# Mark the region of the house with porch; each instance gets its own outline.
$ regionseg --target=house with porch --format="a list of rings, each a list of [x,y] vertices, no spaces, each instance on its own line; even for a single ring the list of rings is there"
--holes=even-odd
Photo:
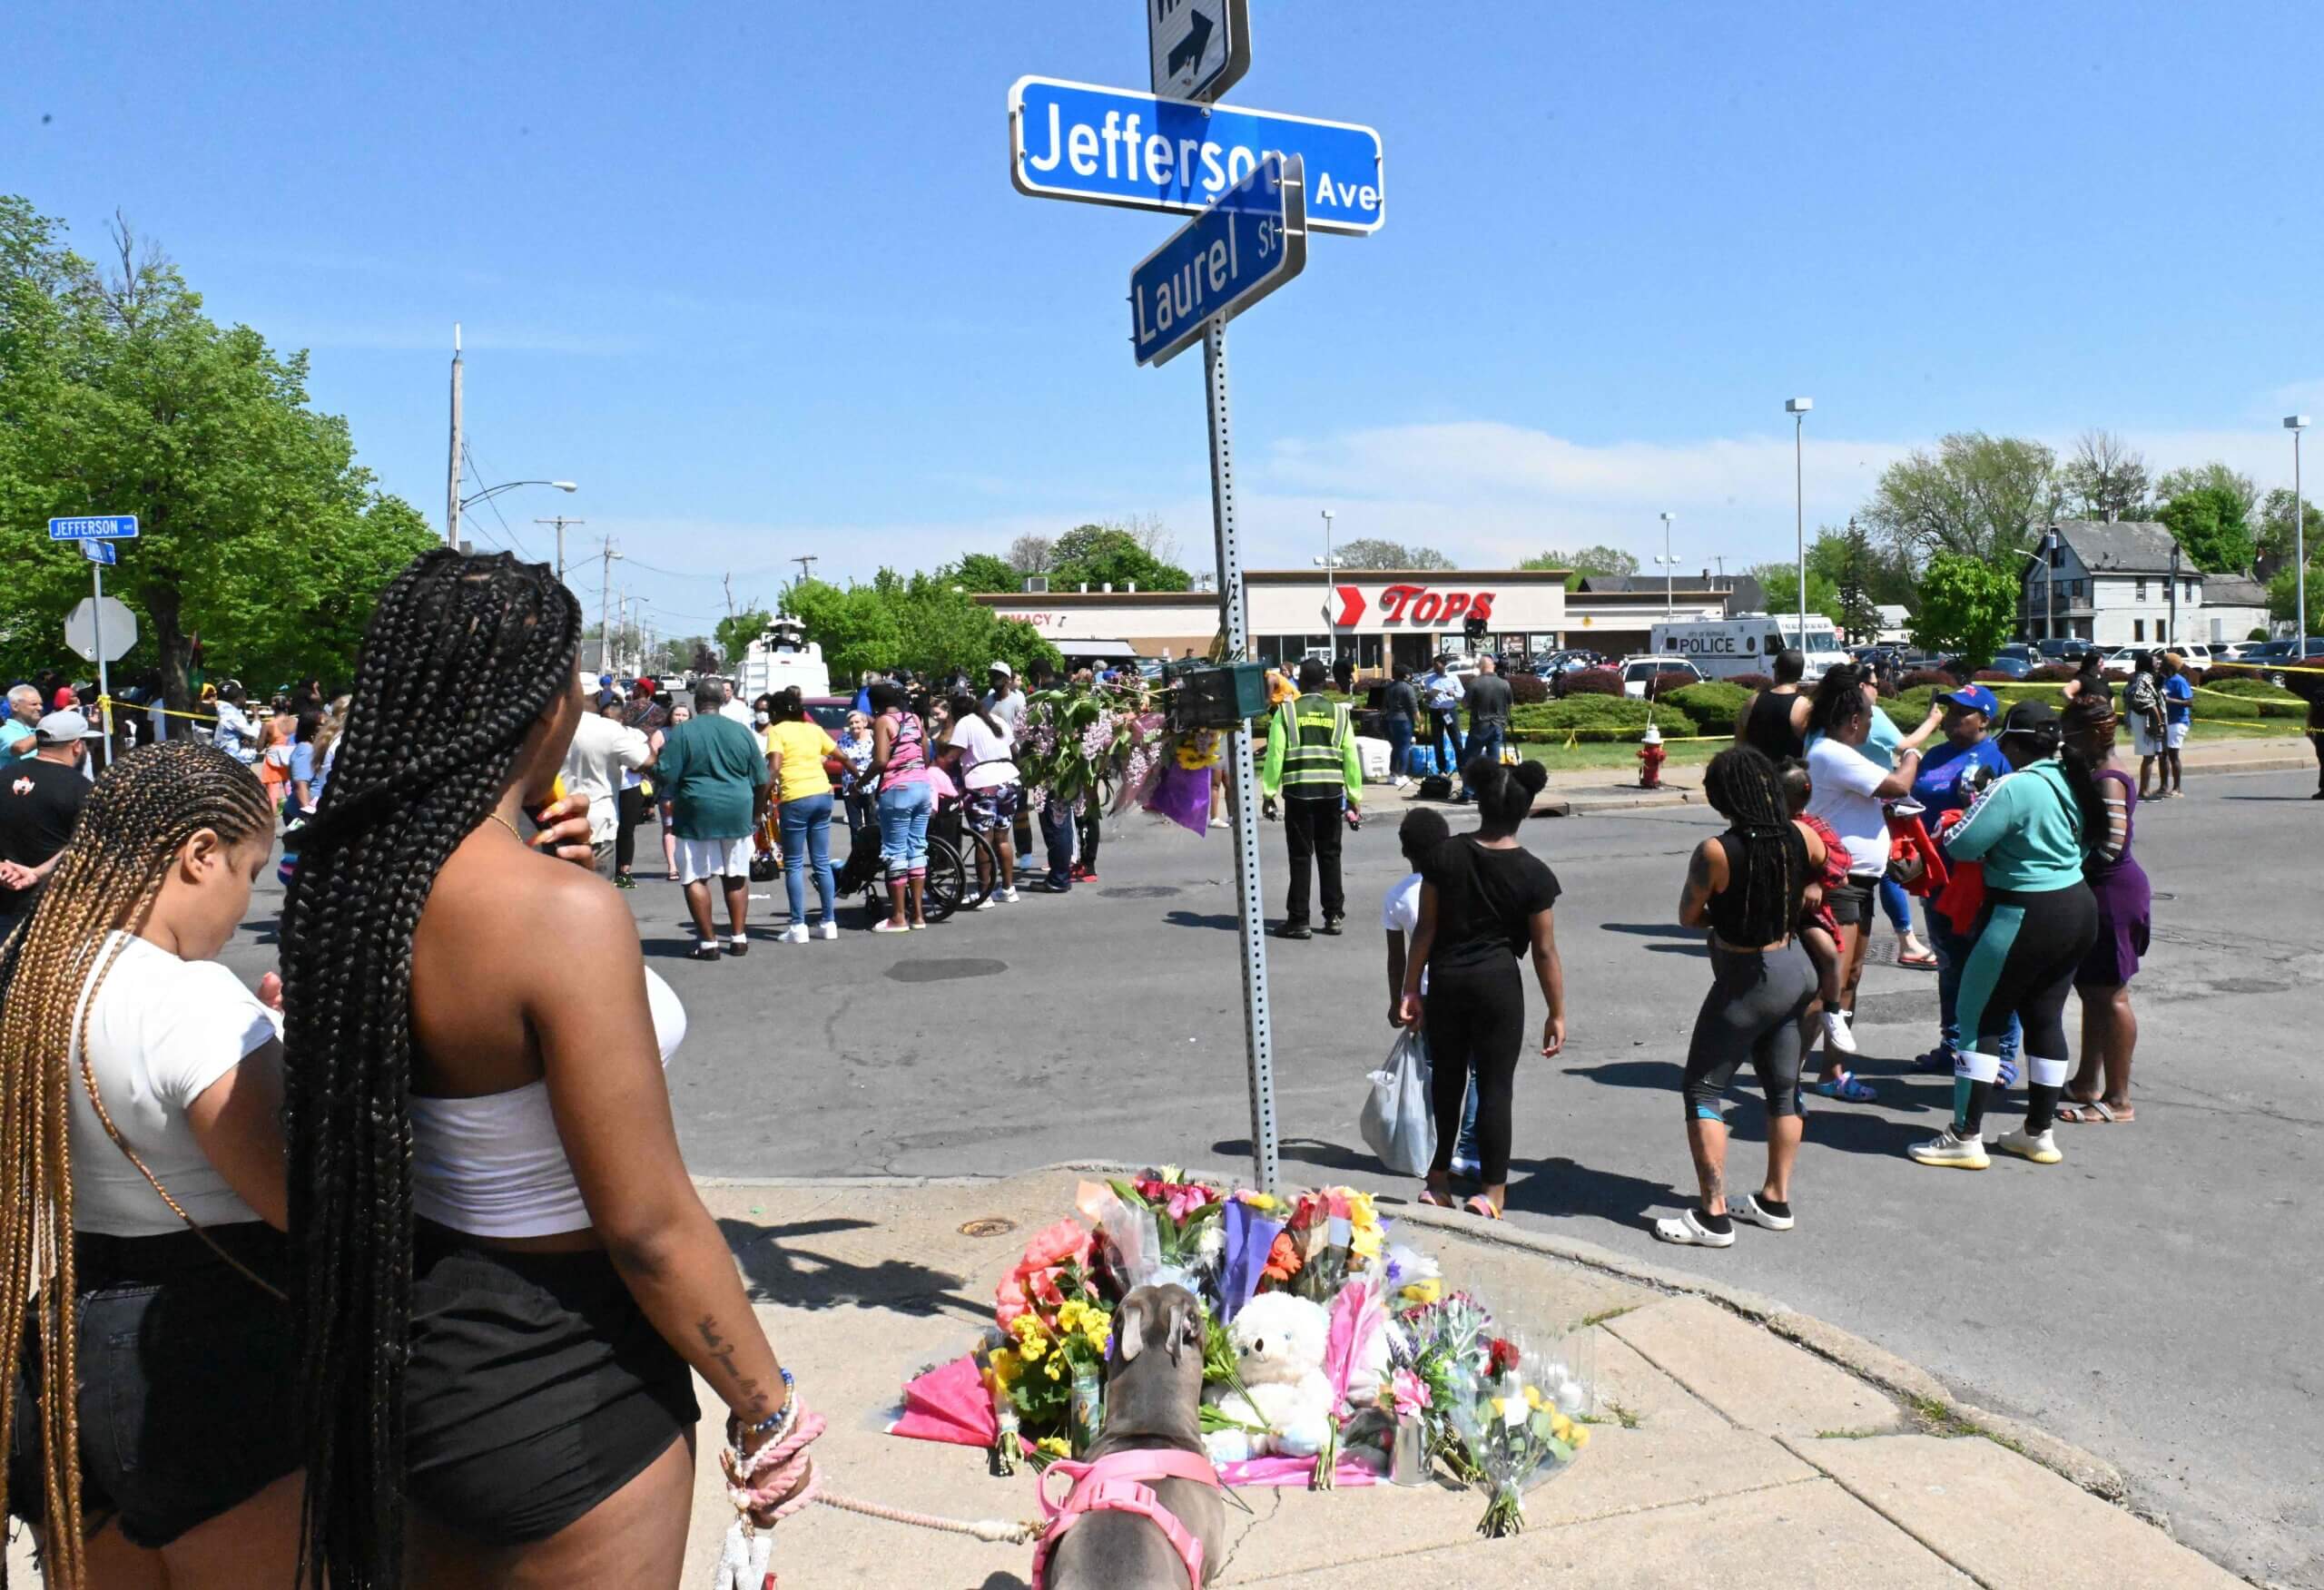
[[[2080,638],[2104,648],[2213,638],[2203,598],[2205,577],[2182,554],[2167,525],[2154,522],[2064,521],[2052,526],[2041,547],[2024,556],[2021,576],[2018,632],[2032,643],[2052,638]]]

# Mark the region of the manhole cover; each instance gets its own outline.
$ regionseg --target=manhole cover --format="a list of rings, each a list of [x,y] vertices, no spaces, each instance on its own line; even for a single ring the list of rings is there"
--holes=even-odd
[[[1002,1217],[985,1217],[966,1222],[959,1229],[961,1234],[974,1238],[983,1238],[1006,1234],[1017,1229],[1016,1222]]]
[[[1173,886],[1152,885],[1148,886],[1126,886],[1098,890],[1100,898],[1128,899],[1152,899],[1177,896],[1184,892],[1180,887]]]
[[[905,983],[922,983],[996,976],[1008,969],[1008,964],[1002,960],[977,958],[931,958],[900,963],[888,968],[884,974],[889,979]]]

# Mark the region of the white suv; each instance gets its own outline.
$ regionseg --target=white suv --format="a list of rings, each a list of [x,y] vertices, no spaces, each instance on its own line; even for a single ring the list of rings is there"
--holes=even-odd
[[[1663,672],[1677,672],[1688,674],[1698,683],[1706,678],[1693,662],[1679,657],[1650,654],[1625,659],[1620,666],[1624,694],[1629,697],[1641,699],[1646,696],[1648,684],[1656,674]]]

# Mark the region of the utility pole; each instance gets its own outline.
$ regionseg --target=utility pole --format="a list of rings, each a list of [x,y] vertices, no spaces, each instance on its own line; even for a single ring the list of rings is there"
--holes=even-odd
[[[812,564],[821,560],[817,555],[806,555],[793,557],[788,560],[799,564],[802,569],[801,582],[803,583],[812,578]]]
[[[556,535],[556,553],[555,566],[557,578],[562,582],[566,572],[565,547],[565,531],[567,526],[586,525],[586,521],[559,515],[553,518],[535,518],[535,524],[554,525]]]
[[[461,356],[461,331],[459,323],[455,324],[455,350],[450,368],[449,409],[449,451],[448,491],[447,539],[449,545],[458,551],[460,542],[460,496],[461,480],[463,363]]]
[[[603,539],[601,581],[601,646],[600,672],[611,672],[611,633],[608,625],[611,595],[610,574],[610,563],[622,556],[614,547],[609,536]]]

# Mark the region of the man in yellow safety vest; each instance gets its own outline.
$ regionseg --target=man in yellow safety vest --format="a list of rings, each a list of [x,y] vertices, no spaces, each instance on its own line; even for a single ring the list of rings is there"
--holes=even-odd
[[[1298,666],[1299,695],[1277,706],[1271,720],[1261,778],[1262,790],[1269,800],[1281,799],[1291,872],[1281,937],[1304,941],[1314,937],[1309,923],[1311,869],[1320,861],[1323,934],[1339,936],[1346,911],[1341,871],[1343,806],[1352,813],[1361,807],[1363,774],[1349,707],[1321,693],[1329,675],[1323,661],[1310,657]]]

